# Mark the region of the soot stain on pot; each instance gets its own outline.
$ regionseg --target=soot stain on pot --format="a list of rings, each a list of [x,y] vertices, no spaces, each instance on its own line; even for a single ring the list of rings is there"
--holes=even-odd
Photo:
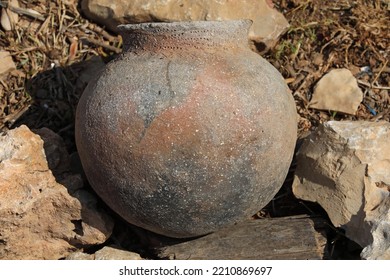
[[[157,117],[165,110],[179,106],[183,103],[186,96],[187,88],[191,87],[192,81],[190,80],[174,82],[174,79],[177,72],[182,73],[193,71],[193,66],[184,65],[175,59],[161,58],[156,59],[153,55],[150,59],[153,65],[147,66],[143,68],[133,69],[140,72],[147,73],[158,73],[158,78],[153,80],[147,77],[135,75],[135,80],[146,80],[146,89],[144,88],[136,89],[131,96],[131,101],[135,104],[137,113],[144,121],[144,126],[145,130],[142,135],[145,135],[146,131],[155,119]]]
[[[147,202],[142,205],[143,208],[152,210],[151,216],[156,217],[161,216],[162,224],[160,226],[168,230],[174,226],[179,221],[182,225],[181,232],[188,232],[188,236],[191,236],[190,232],[197,231],[199,235],[204,234],[206,229],[201,225],[207,224],[206,228],[212,226],[219,226],[223,224],[225,219],[234,220],[237,213],[249,215],[252,213],[242,213],[240,203],[245,203],[252,200],[253,193],[243,191],[237,188],[235,192],[230,192],[227,188],[225,192],[218,183],[207,185],[198,184],[198,188],[202,189],[202,192],[193,189],[189,189],[186,182],[178,182],[176,178],[172,178],[168,175],[160,175],[159,182],[157,185],[157,190],[148,197]],[[228,178],[230,184],[245,184],[249,177],[247,174],[247,170],[244,166],[241,170]],[[182,210],[177,212],[176,218],[167,221],[165,217],[171,212],[170,205],[175,205],[176,208]],[[170,235],[178,235],[178,233],[171,231]],[[150,223],[147,219],[144,223],[148,224]],[[200,168],[194,168],[191,170],[197,170]],[[226,202],[230,202],[226,208]],[[195,173],[195,178],[199,175]],[[182,238],[183,233],[179,234]]]

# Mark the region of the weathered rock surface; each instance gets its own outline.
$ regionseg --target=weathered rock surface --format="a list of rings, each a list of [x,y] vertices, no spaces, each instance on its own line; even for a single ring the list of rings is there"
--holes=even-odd
[[[355,78],[349,69],[334,69],[322,77],[315,87],[312,99],[308,107],[321,110],[328,110],[350,114],[352,115],[356,113],[359,105],[363,99],[363,93],[359,87]]]
[[[139,254],[134,252],[128,251],[118,248],[107,246],[99,250],[93,254],[89,254],[80,252],[75,252],[67,256],[66,260],[141,260],[143,259]]]
[[[110,236],[113,226],[112,220],[101,210],[96,207],[97,200],[90,193],[83,189],[83,182],[80,175],[72,174],[63,177],[64,185],[57,183],[47,163],[43,147],[44,143],[40,137],[32,132],[24,125],[0,136],[0,259],[58,259],[64,257],[77,249],[103,243]],[[46,143],[46,151],[52,150],[57,155],[61,154],[60,149],[55,149],[56,143]],[[53,138],[53,133],[46,129],[40,132],[45,134],[47,138]],[[51,166],[61,162],[54,158],[48,158]],[[51,157],[50,153],[46,154]]]
[[[117,248],[107,246],[96,252],[95,253],[95,260],[142,260],[141,256],[137,253],[132,252]]]
[[[220,20],[243,19],[250,19],[254,22],[249,33],[249,38],[256,44],[258,49],[272,47],[282,33],[286,31],[289,25],[283,15],[273,8],[269,1],[265,0],[245,0],[241,1],[219,0],[202,0],[198,1],[186,0],[147,1],[139,0],[128,1],[124,0],[83,0],[81,4],[82,10],[86,16],[114,31],[117,31],[116,27],[120,24],[150,22],[196,21],[203,20]]]
[[[74,252],[68,255],[65,259],[66,260],[94,260],[94,254],[90,254],[84,253],[80,251],[76,252]]]
[[[293,186],[293,191],[296,196],[301,199],[317,202],[326,210],[333,224],[346,230],[346,235],[364,248],[361,257],[368,259],[390,259],[390,126],[389,122],[341,122],[331,121],[321,126],[305,140],[297,156],[297,166]]]

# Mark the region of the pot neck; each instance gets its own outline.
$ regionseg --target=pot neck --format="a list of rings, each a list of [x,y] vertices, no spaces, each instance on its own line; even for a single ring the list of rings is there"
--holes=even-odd
[[[200,21],[186,22],[130,24],[117,26],[123,39],[123,48],[124,52],[152,51],[150,52],[171,51],[202,50],[213,49],[218,50],[236,48],[248,48],[248,30],[252,23],[252,20],[232,20],[230,21]]]

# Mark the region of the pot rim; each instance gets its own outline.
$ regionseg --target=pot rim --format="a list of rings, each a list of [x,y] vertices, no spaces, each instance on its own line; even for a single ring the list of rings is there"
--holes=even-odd
[[[213,20],[207,21],[209,20],[199,21],[184,21],[162,22],[151,22],[123,24],[117,26],[118,32],[123,32],[139,30],[151,30],[161,28],[165,30],[173,30],[178,27],[185,28],[185,29],[190,28],[208,29],[213,27],[217,27],[225,29],[226,28],[239,27],[241,28],[246,27],[248,30],[252,26],[253,22],[251,19],[235,19],[233,20]],[[226,25],[226,27],[223,26]]]

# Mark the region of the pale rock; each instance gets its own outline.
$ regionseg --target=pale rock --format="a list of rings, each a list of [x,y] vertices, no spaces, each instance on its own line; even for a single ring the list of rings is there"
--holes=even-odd
[[[70,254],[64,259],[67,260],[94,260],[94,256],[93,254],[89,254],[78,251]]]
[[[91,19],[105,26],[113,31],[117,31],[117,25],[129,23],[156,22],[192,21],[207,20],[222,20],[245,19],[251,19],[253,24],[249,32],[249,37],[260,51],[264,49],[272,47],[276,42],[280,35],[288,29],[289,25],[284,16],[275,9],[273,9],[269,0],[244,0],[240,1],[222,0],[201,0],[197,1],[187,0],[167,0],[163,1],[155,0],[148,1],[140,0],[126,1],[128,0],[82,0],[81,7],[84,14]]]
[[[95,260],[142,260],[141,256],[137,253],[129,251],[124,250],[119,248],[111,247],[106,246],[95,253]]]
[[[69,254],[66,258],[66,260],[141,260],[143,259],[139,254],[134,252],[128,251],[119,248],[108,246],[106,246],[101,249],[97,251],[93,254],[89,254],[81,252],[76,252]]]
[[[65,257],[70,253],[80,248],[84,248],[105,242],[111,234],[113,226],[113,221],[108,215],[96,206],[97,199],[81,187],[83,183],[80,174],[70,174],[62,179],[68,184],[76,184],[67,188],[61,184],[57,183],[50,169],[46,160],[43,140],[37,135],[33,133],[25,125],[0,135],[0,259],[57,259]],[[54,145],[49,143],[49,149]],[[73,194],[69,195],[72,189]]]
[[[313,95],[309,105],[309,107],[314,109],[334,111],[354,115],[363,99],[363,93],[358,86],[357,81],[349,69],[334,69],[322,77],[315,87]]]
[[[16,69],[16,66],[12,58],[12,57],[8,51],[0,51],[0,76],[4,75]]]
[[[0,24],[5,31],[10,31],[15,29],[16,22],[17,24],[19,20],[19,15],[8,8],[4,8],[1,10],[0,19]],[[9,0],[8,5],[16,8],[20,8],[18,0]]]
[[[344,229],[347,237],[364,247],[361,257],[367,259],[390,259],[390,130],[390,123],[384,121],[380,122],[345,121],[343,122],[331,121],[322,125],[314,132],[306,138],[297,155],[297,167],[293,184],[293,193],[300,199],[317,202],[325,209],[334,225]]]

